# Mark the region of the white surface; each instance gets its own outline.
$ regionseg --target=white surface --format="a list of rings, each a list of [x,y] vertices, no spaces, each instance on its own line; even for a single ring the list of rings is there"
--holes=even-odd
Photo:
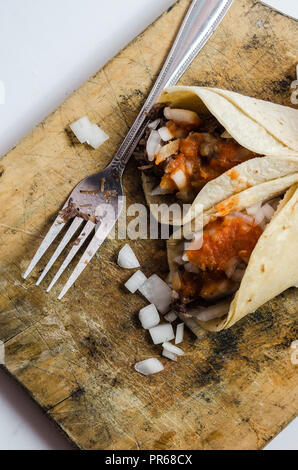
[[[6,96],[6,104],[0,104],[0,156],[13,146],[42,119],[58,106],[67,96],[140,32],[175,1],[171,0],[42,0],[1,0],[0,29],[0,89],[2,80],[5,86]],[[70,445],[42,413],[40,409],[17,384],[0,370],[0,449],[71,449]],[[267,448],[276,449],[298,449],[298,418],[271,443]],[[266,2],[294,17],[298,17],[298,0],[271,0]]]

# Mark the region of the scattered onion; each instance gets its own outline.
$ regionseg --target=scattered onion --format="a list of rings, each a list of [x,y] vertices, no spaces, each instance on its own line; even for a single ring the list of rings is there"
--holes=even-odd
[[[178,344],[182,342],[183,341],[184,331],[184,323],[181,323],[177,325],[176,331],[175,344]]]
[[[163,348],[168,351],[176,355],[182,356],[183,354],[184,356],[184,351],[180,348],[174,345],[169,342],[164,342],[162,345]],[[184,325],[184,323],[181,324]]]
[[[140,267],[140,264],[136,256],[131,248],[128,244],[125,244],[121,249],[119,252],[118,257],[117,263],[120,267],[130,269]]]
[[[162,352],[162,356],[163,356],[173,361],[177,362],[177,356],[174,354],[165,349],[164,348]]]
[[[139,319],[144,329],[149,329],[155,326],[160,322],[160,318],[157,310],[155,306],[156,305],[151,304],[139,310]]]
[[[150,358],[136,363],[134,367],[136,371],[146,376],[162,371],[164,368],[161,362],[156,358]]]
[[[86,142],[90,145],[95,149],[96,149],[106,141],[109,137],[99,126],[90,122],[88,117],[86,115],[69,125],[72,131],[76,136],[81,144]]]
[[[175,337],[172,325],[169,323],[165,323],[167,324],[162,324],[149,329],[149,332],[151,336],[152,340],[154,344],[161,344],[165,342],[169,341],[175,338]]]
[[[147,279],[147,278],[142,271],[138,270],[131,276],[125,284],[125,286],[131,293],[135,293],[145,282]]]
[[[158,275],[154,274],[148,278],[139,288],[140,293],[151,303],[153,303],[156,307],[161,313],[165,313],[168,311],[171,301],[171,289]]]

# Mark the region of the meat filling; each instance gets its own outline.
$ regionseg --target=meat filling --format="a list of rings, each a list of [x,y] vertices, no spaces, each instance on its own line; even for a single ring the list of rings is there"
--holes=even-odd
[[[138,160],[142,159],[144,163],[140,168],[148,171],[152,171],[160,177],[160,187],[166,191],[176,193],[177,197],[190,202],[205,184],[241,162],[257,156],[237,143],[224,129],[215,118],[210,117],[202,119],[193,111],[179,109],[165,108],[160,105],[154,114],[155,122],[159,122],[154,130],[147,129],[145,137],[137,148],[135,155]],[[152,132],[154,136],[147,145]]]
[[[185,253],[188,263],[181,267],[180,271],[173,280],[173,289],[177,291],[182,299],[185,303],[201,299],[210,300],[225,296],[231,293],[237,289],[242,276],[251,254],[257,242],[263,231],[261,227],[257,225],[254,218],[241,213],[234,213],[211,222],[205,227],[203,235],[203,242],[200,249],[187,249]],[[192,268],[189,273],[189,263]]]

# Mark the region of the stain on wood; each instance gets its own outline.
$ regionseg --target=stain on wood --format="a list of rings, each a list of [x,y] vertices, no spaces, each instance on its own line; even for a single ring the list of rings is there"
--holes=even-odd
[[[290,363],[290,342],[297,338],[297,292],[291,289],[226,331],[214,334],[203,331],[197,340],[187,331],[183,347],[185,354],[177,364],[162,358],[165,368],[162,373],[145,378],[135,372],[133,366],[136,361],[160,354],[160,347],[152,345],[137,319],[137,311],[146,304],[141,297],[124,292],[123,284],[131,274],[115,265],[116,254],[125,241],[108,239],[75,285],[59,303],[55,298],[71,271],[73,264],[49,294],[44,291],[60,263],[55,264],[46,281],[38,289],[34,284],[52,251],[44,257],[27,281],[23,281],[21,276],[69,192],[83,177],[101,169],[109,162],[135,117],[156,77],[190,1],[181,0],[81,87],[2,159],[0,183],[1,211],[0,235],[1,291],[0,338],[6,344],[6,370],[18,380],[75,444],[84,449],[260,449],[296,415],[298,406],[297,367]],[[290,82],[295,79],[298,33],[297,22],[256,1],[237,0],[216,32],[183,77],[180,83],[221,87],[290,106]],[[76,142],[68,131],[68,124],[86,114],[111,136],[98,151]],[[147,274],[158,272],[164,276],[167,270],[164,242],[156,240],[137,240],[130,242]],[[144,203],[139,174],[131,160],[123,178],[128,202]]]

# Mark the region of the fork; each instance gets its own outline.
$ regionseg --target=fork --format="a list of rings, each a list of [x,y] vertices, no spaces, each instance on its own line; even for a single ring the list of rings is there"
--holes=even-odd
[[[208,40],[223,18],[234,0],[193,0],[188,10],[167,58],[153,87],[135,121],[109,165],[103,170],[84,179],[74,188],[39,247],[23,276],[25,280],[61,231],[68,223],[65,213],[70,212],[72,220],[69,227],[37,281],[35,285],[39,285],[64,249],[81,228],[80,232],[63,262],[48,287],[47,292],[52,288],[79,250],[85,243],[94,230],[93,236],[58,297],[59,301],[80,275],[97,251],[114,226],[120,215],[123,205],[123,197],[122,176],[126,165],[142,135],[149,121],[148,114],[163,89],[176,83]]]

